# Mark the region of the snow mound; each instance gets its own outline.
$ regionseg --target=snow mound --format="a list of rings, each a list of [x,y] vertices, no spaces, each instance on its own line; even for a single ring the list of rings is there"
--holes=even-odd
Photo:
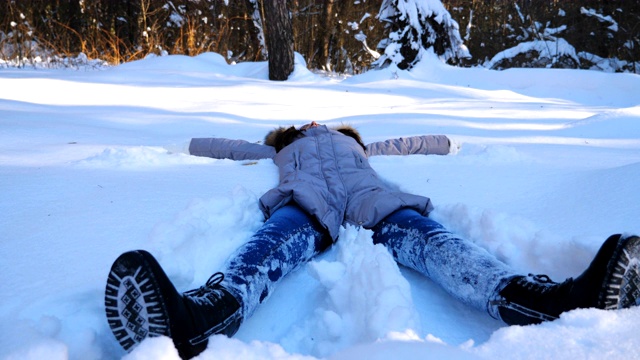
[[[240,186],[227,196],[218,196],[212,199],[194,199],[190,205],[173,219],[158,224],[153,230],[150,236],[148,247],[156,256],[178,288],[186,290],[198,287],[205,283],[211,274],[222,267],[225,261],[233,251],[247,241],[256,230],[262,225],[263,215],[259,209],[256,196]]]
[[[159,81],[163,79],[172,78],[186,85],[195,80],[202,79],[238,78],[268,81],[268,62],[245,62],[229,64],[222,56],[216,53],[210,52],[191,57],[185,55],[153,56],[144,59],[123,64],[118,67],[118,72],[135,73],[141,71],[156,73],[160,76],[153,81]],[[307,69],[305,58],[300,53],[294,53],[294,69],[288,80],[293,81],[316,81],[323,78]],[[184,82],[184,78],[191,78],[189,83]]]
[[[405,333],[392,333],[388,338],[369,344],[355,346],[338,353],[328,359],[333,360],[349,360],[362,358],[362,354],[367,354],[367,360],[383,360],[392,359],[415,360],[430,359],[467,360],[480,359],[469,350],[473,342],[468,342],[459,347],[449,346],[436,337],[430,335],[421,340],[414,334],[410,332]]]
[[[564,241],[558,236],[540,229],[533,223],[523,218],[491,210],[471,207],[464,204],[440,205],[431,215],[436,220],[446,224],[453,231],[459,234],[464,238],[471,239],[480,246],[486,249],[504,262],[523,273],[531,272],[547,274],[553,278],[561,280],[570,276],[576,276],[587,265],[596,249],[591,248],[575,241]],[[568,258],[565,254],[572,254]]]
[[[148,338],[144,341],[129,354],[125,355],[121,360],[180,360],[179,354],[174,345],[172,340],[168,337],[162,337]]]
[[[218,335],[209,339],[208,349],[198,357],[199,359],[206,360],[234,360],[238,359],[249,360],[314,360],[314,357],[295,354],[290,354],[283,349],[280,345],[268,342],[254,341],[247,343],[234,339]]]
[[[391,67],[339,80],[309,74],[299,57],[289,82],[267,82],[267,62],[228,65],[223,57],[212,53],[195,57],[165,56],[94,71],[9,69],[0,73],[0,187],[4,190],[0,199],[0,265],[0,359],[116,359],[126,355],[109,329],[104,313],[104,282],[114,259],[125,250],[145,249],[153,253],[181,292],[202,285],[263,224],[257,198],[278,183],[278,170],[271,160],[240,162],[187,157],[180,145],[193,137],[221,137],[258,141],[273,127],[319,120],[333,126],[344,122],[357,126],[366,142],[429,134],[444,134],[464,144],[456,156],[375,157],[370,163],[382,177],[410,192],[431,197],[437,207],[432,217],[526,273],[547,274],[557,281],[582,272],[606,237],[617,232],[638,233],[640,158],[640,76],[577,70],[454,68],[428,57],[410,72]],[[384,249],[371,244],[371,233],[346,227],[339,242],[309,265],[287,276],[232,339],[214,335],[201,359],[369,359],[466,358],[638,359],[640,308],[619,311],[575,310],[552,323],[526,327],[510,327],[460,303],[422,275],[395,265]],[[128,359],[177,359],[169,338],[146,340]]]
[[[502,328],[494,333],[488,342],[475,349],[481,357],[489,359],[499,359],[503,358],[514,359],[624,359],[637,358],[640,341],[637,336],[628,336],[629,333],[637,332],[637,325],[640,320],[640,311],[636,308],[617,311],[608,311],[589,309],[581,309],[562,314],[559,320],[535,326],[514,326]]]
[[[200,157],[195,157],[179,153],[173,153],[163,148],[158,147],[138,146],[139,147],[111,148],[107,148],[101,153],[76,162],[77,166],[92,168],[117,169],[135,170],[136,169],[145,169],[169,166],[200,164],[206,164],[216,161],[211,159]]]
[[[311,274],[322,286],[321,290],[324,301],[314,312],[312,317],[297,331],[301,338],[294,336],[288,341],[299,342],[308,342],[307,346],[312,354],[323,357],[352,345],[385,338],[388,333],[420,328],[420,321],[412,300],[410,287],[392,257],[382,245],[373,245],[372,231],[348,226],[342,229],[336,247],[336,261],[319,260],[311,262],[308,267]],[[313,339],[303,336],[310,332],[315,333]]]
[[[119,69],[124,70],[164,71],[162,72],[174,73],[178,72],[187,74],[197,72],[221,73],[225,73],[228,66],[229,66],[223,57],[216,53],[208,52],[210,53],[204,53],[194,57],[183,55],[159,56],[149,56],[144,59],[125,63],[119,66]]]
[[[611,138],[640,139],[640,106],[625,108],[613,110],[594,115],[584,119],[575,121],[568,123],[565,132],[570,133],[575,136],[597,138]],[[623,132],[618,130],[622,128],[626,130]]]

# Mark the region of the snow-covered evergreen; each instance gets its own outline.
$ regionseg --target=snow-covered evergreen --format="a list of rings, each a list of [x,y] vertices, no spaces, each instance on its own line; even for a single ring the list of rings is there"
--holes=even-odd
[[[381,42],[377,47],[385,52],[373,65],[383,67],[391,63],[402,69],[410,69],[422,59],[426,50],[430,49],[446,62],[456,63],[461,59],[471,57],[461,38],[459,31],[459,26],[439,0],[383,0],[378,16],[379,20],[385,22],[390,29],[389,37]]]

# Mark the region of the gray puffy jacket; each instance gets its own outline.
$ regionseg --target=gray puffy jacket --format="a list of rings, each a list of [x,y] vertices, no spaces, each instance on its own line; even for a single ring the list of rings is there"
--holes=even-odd
[[[200,138],[192,139],[189,149],[192,155],[239,160],[254,160],[272,157],[279,170],[279,185],[265,193],[260,199],[260,207],[268,219],[276,210],[293,201],[307,212],[315,217],[327,230],[333,239],[337,239],[340,226],[345,222],[367,228],[371,228],[388,215],[401,208],[412,208],[427,216],[433,208],[430,198],[401,192],[381,179],[368,163],[367,156],[378,155],[436,154],[444,155],[449,153],[449,139],[444,135],[402,138],[369,144],[366,151],[352,138],[323,125],[303,131],[303,136],[276,153],[273,147],[244,141],[215,138]]]

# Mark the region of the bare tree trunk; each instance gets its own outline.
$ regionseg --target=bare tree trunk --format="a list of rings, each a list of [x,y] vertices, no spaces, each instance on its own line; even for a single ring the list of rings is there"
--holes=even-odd
[[[267,49],[269,54],[269,79],[282,81],[287,80],[288,76],[292,73],[294,66],[294,56],[293,41],[292,24],[287,6],[286,0],[266,0],[261,3],[263,3],[266,28]]]
[[[322,16],[320,19],[319,33],[317,39],[316,48],[318,51],[318,64],[323,67],[328,71],[332,71],[329,56],[329,44],[331,35],[332,25],[331,20],[333,16],[333,10],[334,0],[325,0]]]

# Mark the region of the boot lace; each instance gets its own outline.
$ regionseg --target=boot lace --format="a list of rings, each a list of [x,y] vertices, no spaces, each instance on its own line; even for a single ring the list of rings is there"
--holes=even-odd
[[[184,295],[193,298],[194,300],[201,299],[205,299],[209,298],[209,295],[214,295],[215,299],[220,299],[223,294],[220,288],[220,284],[224,278],[224,274],[221,272],[216,272],[207,280],[206,284],[196,289],[190,290],[185,292]]]
[[[517,280],[516,283],[523,288],[534,292],[540,295],[559,291],[562,287],[563,284],[560,284],[551,280],[547,275],[542,274],[535,275],[529,273],[527,277],[523,277]]]
[[[564,311],[566,307],[565,301],[562,300],[571,288],[573,280],[569,279],[562,283],[553,282],[547,275],[538,275],[528,274],[528,276],[519,277],[514,280],[514,287],[511,288],[509,295],[499,294],[497,298],[489,302],[490,305],[496,306],[496,310],[500,308],[511,311],[511,314],[507,313],[507,319],[504,318],[502,312],[497,316],[508,322],[512,321],[515,323],[522,324],[522,318],[528,318],[527,323],[538,323],[542,321],[549,321],[557,319],[560,313]]]

